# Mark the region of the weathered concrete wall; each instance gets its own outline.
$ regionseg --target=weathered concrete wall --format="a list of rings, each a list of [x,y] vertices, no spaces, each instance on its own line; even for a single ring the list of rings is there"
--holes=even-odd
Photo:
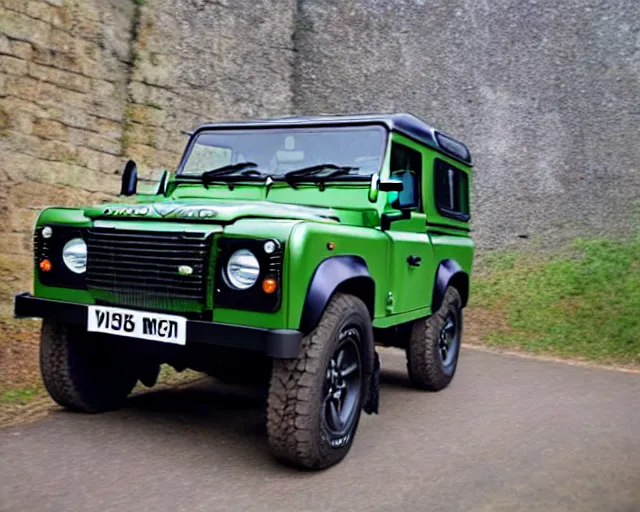
[[[640,192],[640,3],[636,0],[593,1],[519,0],[470,1],[464,0],[301,0],[296,45],[298,52],[295,105],[299,112],[388,111],[410,111],[467,142],[474,153],[476,168],[472,209],[474,236],[481,249],[526,242],[518,236],[538,237],[547,244],[585,234],[623,234],[636,225],[629,211],[638,211]]]
[[[143,165],[175,168],[187,138],[180,135],[180,129],[190,129],[207,120],[283,115],[291,111],[293,62],[292,35],[295,11],[293,0],[228,1],[194,0],[177,3],[172,0],[158,0],[144,3],[137,21],[133,76],[129,87],[130,100],[125,138],[127,151],[136,156]]]

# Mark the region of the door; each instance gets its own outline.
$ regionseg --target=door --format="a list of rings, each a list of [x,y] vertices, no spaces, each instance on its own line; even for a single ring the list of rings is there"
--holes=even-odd
[[[390,239],[391,255],[391,286],[392,300],[388,310],[389,314],[405,313],[432,305],[431,304],[435,264],[430,236],[426,232],[426,216],[424,212],[422,197],[422,179],[424,158],[420,147],[408,139],[398,136],[392,141],[390,164],[391,178],[408,171],[414,175],[415,193],[417,204],[409,219],[392,222],[386,232]]]

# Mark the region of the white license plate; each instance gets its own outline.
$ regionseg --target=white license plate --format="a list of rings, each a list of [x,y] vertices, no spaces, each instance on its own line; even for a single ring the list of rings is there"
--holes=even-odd
[[[98,306],[88,306],[87,331],[96,332],[175,344],[186,345],[186,318],[180,316],[146,312],[119,308]]]

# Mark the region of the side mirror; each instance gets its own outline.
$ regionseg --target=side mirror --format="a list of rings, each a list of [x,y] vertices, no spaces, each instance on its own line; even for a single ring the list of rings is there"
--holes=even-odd
[[[404,184],[402,181],[391,179],[393,180],[385,180],[379,182],[379,190],[387,192],[402,192],[404,188]]]
[[[159,180],[158,186],[156,191],[156,195],[166,195],[167,184],[168,180],[168,171],[165,169],[162,174]]]
[[[381,220],[381,227],[383,231],[388,230],[393,222],[403,220],[407,220],[411,218],[411,210],[416,209],[419,205],[419,197],[415,175],[412,171],[407,170],[394,173],[394,177],[401,178],[393,181],[401,184],[400,190],[391,203],[391,207],[400,211],[392,213],[383,213]]]
[[[400,178],[400,182],[402,186],[397,197],[392,203],[392,207],[399,210],[409,210],[417,208],[419,205],[418,191],[416,185],[416,176],[411,170],[395,172],[396,177]]]
[[[136,164],[133,160],[129,160],[126,164],[122,174],[122,178],[120,195],[127,196],[131,196],[136,194],[138,177],[137,176],[137,168]]]
[[[373,174],[371,177],[370,187],[369,189],[368,198],[371,203],[375,203],[377,200],[379,195],[379,191],[391,192],[401,192],[403,189],[403,182],[396,180],[380,180],[378,174]]]

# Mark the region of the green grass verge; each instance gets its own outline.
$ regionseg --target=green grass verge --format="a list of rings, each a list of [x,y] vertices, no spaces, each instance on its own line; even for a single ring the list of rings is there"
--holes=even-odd
[[[22,405],[26,405],[36,398],[41,394],[41,390],[35,387],[31,387],[27,388],[21,388],[13,389],[3,392],[0,396],[0,403]]]
[[[525,254],[498,252],[485,255],[482,267],[472,279],[470,307],[483,312],[482,317],[488,319],[489,326],[482,338],[487,344],[514,347],[537,353],[548,353],[564,357],[574,357],[606,363],[640,364],[640,235],[625,241],[602,239],[577,240],[566,249],[553,253]]]

